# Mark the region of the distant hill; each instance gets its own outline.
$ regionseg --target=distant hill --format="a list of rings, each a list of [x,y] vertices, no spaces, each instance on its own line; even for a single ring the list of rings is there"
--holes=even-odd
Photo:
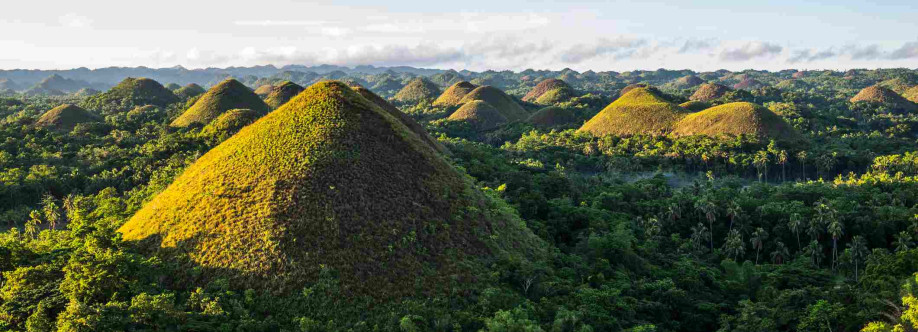
[[[172,92],[154,80],[146,78],[129,78],[123,80],[118,84],[107,91],[98,95],[89,98],[84,104],[89,105],[94,108],[112,107],[119,108],[125,105],[137,106],[147,105],[165,106],[180,101]]]
[[[544,128],[566,125],[575,122],[577,118],[572,110],[554,106],[550,106],[541,109],[531,115],[527,120],[527,122],[538,127],[546,127]]]
[[[252,123],[263,115],[259,112],[249,109],[233,109],[225,112],[205,126],[200,133],[203,136],[212,138],[218,141],[222,141],[230,137],[246,126]]]
[[[877,85],[875,85],[862,89],[860,92],[850,99],[850,103],[867,102],[871,102],[885,105],[894,111],[901,112],[918,112],[918,105],[910,101],[891,90]]]
[[[671,87],[678,89],[687,89],[695,87],[704,83],[704,80],[695,75],[688,75],[680,78],[673,82],[672,81]]]
[[[191,83],[184,86],[174,90],[174,94],[178,97],[182,99],[186,99],[198,96],[206,92],[204,88],[199,85],[194,83]]]
[[[760,88],[766,86],[766,85],[753,78],[745,78],[745,79],[734,85],[733,88],[739,90],[739,89],[752,90]]]
[[[697,112],[711,107],[711,104],[707,103],[708,102],[696,101],[689,101],[678,105],[690,111]]]
[[[918,84],[918,80],[912,79],[908,79],[901,77],[897,77],[889,79],[877,83],[878,86],[886,88],[892,90],[898,94],[902,94],[911,87]]]
[[[689,111],[663,98],[657,90],[650,88],[642,88],[638,87],[631,90],[610,104],[582,126],[579,130],[589,132],[597,136],[609,135],[607,134],[626,136],[642,134],[651,135],[664,135],[670,132],[674,124],[686,115]]]
[[[690,100],[697,101],[709,101],[717,99],[721,97],[725,94],[730,91],[730,88],[716,83],[707,83],[709,84],[704,84],[699,87],[690,98]]]
[[[285,81],[272,87],[272,91],[265,97],[264,102],[269,106],[274,109],[278,108],[304,90],[303,87],[295,83],[289,81]]]
[[[498,109],[486,102],[481,100],[474,100],[464,104],[449,116],[447,120],[454,121],[459,121],[468,122],[472,128],[478,131],[487,131],[498,127],[507,122],[508,120]]]
[[[44,113],[36,122],[37,127],[45,128],[57,131],[68,132],[72,131],[77,125],[81,123],[99,122],[103,119],[74,104],[63,104]]]
[[[762,106],[746,102],[735,102],[721,105],[696,113],[690,114],[675,124],[672,134],[676,136],[701,135],[715,136],[722,135],[746,135],[764,138],[773,138],[781,140],[794,140],[799,139],[799,134],[779,116]]]
[[[455,83],[443,92],[432,104],[436,106],[455,106],[460,104],[463,97],[473,90],[477,88],[477,86],[466,81],[462,81]]]
[[[257,87],[254,91],[255,94],[263,98],[264,98],[273,91],[275,85],[271,84],[265,84]]]
[[[419,78],[413,79],[397,93],[392,99],[399,102],[417,102],[425,100],[434,100],[440,94],[440,90],[438,86],[432,82],[424,78]]]
[[[6,79],[0,79],[0,90],[10,90],[17,91],[21,89],[20,85],[13,81],[14,80]]]
[[[228,79],[211,88],[203,95],[188,109],[170,124],[174,127],[186,127],[195,123],[205,125],[212,121],[228,110],[235,109],[251,109],[263,115],[268,113],[271,108],[266,104],[250,89],[235,79]]]
[[[561,102],[566,101],[575,96],[574,89],[563,80],[551,78],[544,80],[539,83],[521,99],[524,101],[542,105],[549,105]]]
[[[353,90],[391,115],[400,121],[432,148],[439,152],[449,154],[449,150],[447,149],[434,138],[415,120],[378,95],[363,87],[359,86],[351,86]]]
[[[56,74],[54,74],[44,79],[33,87],[34,90],[59,91],[66,93],[73,93],[85,88],[92,88],[93,86],[89,83],[84,81],[65,78]]]
[[[175,276],[177,280],[192,279],[203,283],[225,278],[233,289],[257,289],[280,294],[298,294],[306,284],[317,283],[323,270],[335,271],[343,299],[369,298],[379,302],[399,303],[408,296],[421,298],[485,288],[492,283],[492,263],[509,260],[524,264],[547,257],[546,247],[505,204],[480,192],[474,184],[400,122],[340,82],[321,82],[311,86],[288,103],[245,128],[198,159],[119,229],[125,240],[136,241],[141,251],[159,251],[159,257],[198,272]]]
[[[801,80],[795,79],[790,79],[781,81],[775,85],[776,88],[784,90],[792,90],[809,88],[811,86],[805,82]]]
[[[460,102],[462,104],[477,100],[485,101],[499,111],[510,121],[519,121],[527,119],[530,114],[511,97],[499,89],[491,86],[480,86],[464,96]]]

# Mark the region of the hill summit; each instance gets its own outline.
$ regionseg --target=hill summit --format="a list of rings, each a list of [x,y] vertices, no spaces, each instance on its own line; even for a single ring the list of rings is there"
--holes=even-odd
[[[286,81],[274,86],[271,91],[264,100],[265,103],[272,108],[276,109],[303,91],[303,87],[295,83],[288,81]]]
[[[914,112],[918,111],[918,105],[906,99],[890,89],[875,85],[863,89],[856,95],[849,100],[853,103],[862,102],[871,102],[883,104],[891,108],[896,111],[903,112]]]
[[[167,89],[157,81],[147,78],[136,78],[128,77],[107,91],[91,98],[90,103],[104,105],[108,105],[117,107],[123,105],[154,105],[163,107],[180,100],[173,92]]]
[[[190,83],[173,91],[176,96],[182,99],[186,99],[200,95],[206,92],[204,88],[199,85],[194,83]]]
[[[460,81],[447,88],[433,103],[434,106],[456,106],[460,104],[463,97],[473,90],[477,88],[477,86],[466,81]]]
[[[63,104],[52,109],[44,113],[36,122],[36,126],[59,131],[70,132],[80,123],[99,122],[101,118],[76,105],[70,104]]]
[[[170,124],[174,127],[186,127],[192,124],[196,123],[204,125],[215,119],[225,112],[232,109],[250,109],[261,114],[266,114],[270,111],[270,107],[266,104],[250,89],[235,79],[230,78],[214,86],[203,95],[189,108],[181,115]]]
[[[547,105],[556,103],[566,101],[575,95],[573,88],[561,79],[550,78],[540,82],[521,99],[524,101],[542,105]]]
[[[499,111],[510,121],[518,121],[527,119],[530,114],[511,97],[501,90],[488,85],[478,87],[467,94],[462,98],[461,103],[467,103],[476,100],[480,100],[488,103]]]
[[[710,83],[708,84],[702,84],[694,93],[690,98],[690,100],[697,101],[709,101],[717,99],[721,97],[725,94],[730,91],[730,88],[716,83]]]
[[[762,106],[746,102],[733,102],[710,108],[700,112],[689,115],[674,125],[673,135],[677,136],[700,135],[716,136],[725,134],[738,136],[743,135],[754,136],[762,138],[774,138],[782,140],[794,140],[799,138],[799,134],[779,116],[768,109]]]
[[[681,119],[689,111],[663,98],[657,90],[650,87],[637,87],[630,90],[625,94],[610,104],[582,126],[579,130],[589,132],[597,136],[610,134],[617,135],[636,135],[640,134],[653,135],[666,135],[672,128],[673,124]]]
[[[464,121],[469,123],[474,130],[481,131],[487,131],[498,127],[507,122],[507,118],[498,110],[488,103],[480,100],[474,100],[464,104],[447,118],[451,121]]]
[[[538,127],[552,127],[569,124],[577,120],[576,116],[572,110],[555,106],[550,106],[541,109],[531,115],[527,120],[527,122]]]
[[[324,269],[338,272],[342,296],[369,296],[381,301],[396,301],[400,298],[471,289],[488,280],[489,266],[499,259],[529,260],[544,257],[543,243],[500,201],[480,192],[469,180],[394,117],[340,82],[320,82],[311,86],[282,107],[245,128],[198,159],[167,188],[148,203],[119,229],[125,239],[138,241],[141,248],[162,252],[161,257],[201,269],[200,275],[186,278],[204,281],[226,278],[232,287],[262,289],[282,294],[302,291],[304,284],[316,282]]]
[[[393,100],[401,102],[418,102],[424,100],[432,100],[437,97],[440,93],[439,87],[434,83],[424,78],[419,77],[412,79],[412,80],[394,95]]]
[[[353,86],[352,84],[351,88],[366,99],[372,102],[391,115],[398,119],[432,148],[437,151],[448,154],[451,152],[447,149],[434,138],[416,121],[412,118],[378,95],[367,89],[361,86]]]

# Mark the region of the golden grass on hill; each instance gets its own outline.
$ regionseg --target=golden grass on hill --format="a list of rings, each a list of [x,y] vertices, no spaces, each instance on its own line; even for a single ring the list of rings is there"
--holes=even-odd
[[[246,86],[234,79],[227,79],[211,88],[203,95],[188,109],[170,124],[174,127],[185,127],[195,123],[205,125],[209,123],[218,117],[223,113],[231,109],[250,109],[265,115],[270,111],[270,107],[266,104]]]
[[[719,84],[714,83],[710,83],[701,85],[690,98],[690,100],[699,101],[709,101],[720,98],[725,94],[730,91],[730,88]]]
[[[161,251],[160,257],[200,269],[199,283],[225,277],[233,288],[251,288],[289,294],[302,291],[303,285],[317,281],[322,267],[338,271],[343,297],[368,296],[384,302],[397,302],[405,296],[429,296],[487,286],[490,264],[502,258],[523,261],[545,258],[545,244],[532,234],[506,204],[481,192],[464,176],[397,119],[338,81],[314,84],[285,105],[243,129],[189,166],[172,184],[143,207],[119,229],[125,240],[137,241],[141,249]]]
[[[865,102],[871,102],[883,104],[891,108],[896,111],[903,112],[914,112],[918,111],[918,105],[910,101],[891,90],[877,85],[875,85],[863,89],[856,95],[850,99],[850,103]]]
[[[278,108],[304,90],[303,87],[295,83],[289,81],[285,81],[273,87],[272,91],[268,94],[264,100],[265,103],[273,109]]]
[[[433,103],[434,106],[455,106],[459,105],[463,97],[470,92],[477,88],[477,86],[466,81],[461,81],[454,84],[445,90]]]
[[[698,101],[689,101],[678,105],[681,107],[693,112],[697,112],[711,107],[711,104],[706,102]]]
[[[101,118],[93,114],[78,106],[71,104],[63,104],[52,109],[44,113],[36,122],[36,126],[53,130],[67,132],[71,132],[79,123],[100,122]]]
[[[204,88],[199,85],[194,83],[190,83],[173,91],[175,95],[182,99],[186,99],[200,95],[206,92]]]
[[[918,103],[918,86],[914,86],[905,91],[902,96],[908,100],[914,102],[914,103]]]
[[[262,116],[259,112],[249,109],[233,109],[222,114],[210,123],[201,130],[201,136],[210,137],[222,141],[230,137],[247,125],[249,125]]]
[[[553,78],[549,78],[540,82],[522,98],[523,101],[530,102],[542,105],[547,105],[565,101],[574,96],[574,91],[572,87],[562,80]]]
[[[640,134],[655,135],[665,135],[671,130],[673,125],[688,113],[689,111],[663,98],[654,88],[634,88],[613,102],[584,124],[579,130],[589,132],[597,136],[601,136],[609,134],[627,136]]]
[[[444,147],[441,143],[434,138],[415,120],[381,97],[371,91],[370,90],[358,85],[350,85],[353,90],[385,111],[399,120],[431,147],[436,150],[443,153],[449,154],[451,152]]]
[[[263,98],[267,97],[274,89],[274,85],[270,84],[263,84],[255,89],[254,92],[257,95]]]
[[[412,80],[398,92],[394,95],[393,100],[401,102],[417,102],[425,100],[434,100],[440,93],[439,87],[434,83],[424,78],[419,77]]]
[[[500,112],[510,121],[519,121],[527,119],[530,114],[512,98],[501,90],[491,86],[480,86],[464,96],[461,101],[462,104],[477,100],[485,101]]]
[[[635,83],[629,85],[625,87],[619,92],[619,96],[623,96],[627,94],[629,92],[634,89],[642,88],[646,88],[656,90],[656,88],[644,83]]]
[[[572,110],[553,106],[549,107],[543,108],[532,114],[527,120],[527,122],[538,127],[552,127],[570,124],[578,119],[576,117]]]
[[[877,83],[877,85],[891,90],[899,94],[902,94],[912,86],[914,85],[914,82],[900,77],[897,77],[889,79]]]
[[[688,75],[680,78],[673,82],[672,86],[677,89],[685,89],[692,88],[699,85],[704,83],[704,80],[703,80],[697,76],[693,75]]]
[[[792,141],[800,138],[799,134],[779,116],[762,106],[746,102],[735,102],[718,106],[696,113],[690,114],[675,124],[672,134],[676,136],[705,135],[709,136],[730,135],[736,136],[744,135]]]
[[[449,116],[447,120],[454,121],[462,121],[470,123],[475,130],[482,131],[490,130],[500,126],[508,121],[506,117],[501,112],[491,105],[486,102],[479,100],[474,100],[464,104]]]

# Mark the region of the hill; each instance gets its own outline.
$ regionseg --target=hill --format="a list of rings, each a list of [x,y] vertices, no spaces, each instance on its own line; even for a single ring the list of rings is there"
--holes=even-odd
[[[182,99],[186,99],[198,96],[206,92],[204,88],[199,85],[194,83],[189,84],[174,90],[174,94],[178,97]]]
[[[128,77],[115,86],[103,93],[90,98],[87,103],[95,106],[98,105],[120,106],[125,105],[146,105],[167,106],[180,100],[169,90],[156,81],[148,78],[134,78]]]
[[[733,86],[733,88],[739,90],[739,89],[752,90],[760,88],[766,85],[757,80],[752,78],[746,78],[741,81]]]
[[[295,83],[289,81],[285,81],[272,87],[272,91],[268,94],[264,100],[265,103],[273,109],[278,108],[291,99],[303,91],[303,87]]]
[[[627,94],[629,92],[634,89],[642,88],[651,89],[658,93],[660,92],[656,89],[657,88],[651,86],[651,85],[643,83],[635,83],[627,86],[620,90],[619,95],[619,96],[623,96]]]
[[[201,272],[180,277],[203,282],[224,278],[236,289],[254,288],[281,294],[298,294],[306,284],[318,282],[321,271],[334,270],[343,298],[372,297],[379,301],[397,302],[404,297],[426,297],[436,293],[486,287],[491,264],[504,258],[522,262],[544,256],[543,244],[505,204],[480,192],[469,180],[396,119],[340,82],[320,82],[311,86],[288,103],[245,128],[198,159],[119,229],[125,240],[137,241],[141,249],[161,252],[160,256]]]
[[[863,89],[857,94],[849,100],[851,103],[866,102],[880,103],[898,112],[914,112],[918,111],[918,105],[910,101],[891,90],[877,85],[875,85]]]
[[[230,78],[214,86],[203,95],[188,109],[170,124],[174,127],[185,127],[195,123],[205,125],[218,117],[223,113],[232,109],[250,109],[265,115],[270,111],[270,107],[261,100],[254,92],[244,85],[236,80]]]
[[[466,81],[461,81],[454,84],[445,90],[433,103],[434,106],[456,106],[460,104],[463,97],[473,90],[477,88],[477,86]]]
[[[90,88],[84,88],[74,93],[75,96],[84,97],[92,96],[101,93],[100,91]]]
[[[480,100],[474,100],[464,104],[449,116],[447,120],[454,121],[461,121],[468,122],[476,131],[487,131],[498,127],[509,120],[497,109],[488,103]]]
[[[57,74],[53,74],[38,83],[33,87],[34,91],[60,91],[66,93],[72,93],[84,88],[92,88],[92,85],[87,82],[80,80],[76,80],[63,77]]]
[[[918,86],[914,86],[905,91],[902,96],[908,100],[914,102],[914,103],[918,103]]]
[[[560,102],[566,101],[575,95],[573,88],[564,81],[559,79],[550,78],[540,82],[522,98],[523,101],[530,102],[537,104],[544,105],[554,104]]]
[[[730,88],[719,84],[714,83],[710,83],[701,85],[689,99],[695,101],[709,101],[717,99],[721,97],[725,94],[730,91]]]
[[[52,109],[44,113],[36,122],[37,127],[45,128],[58,131],[69,132],[73,130],[80,123],[100,122],[101,118],[76,105],[70,104],[63,104]]]
[[[254,91],[255,94],[263,98],[267,97],[273,90],[274,89],[274,85],[270,84],[265,84],[257,87]]]
[[[449,150],[445,148],[442,144],[430,135],[419,123],[409,116],[381,97],[369,90],[361,86],[355,86],[351,85],[351,88],[366,99],[372,102],[391,115],[400,121],[432,148],[438,152],[449,154]]]
[[[459,103],[464,104],[476,100],[480,100],[488,103],[499,111],[510,121],[517,121],[527,119],[530,114],[511,97],[501,90],[491,86],[481,86],[466,94]]]
[[[527,120],[527,122],[538,127],[554,127],[569,124],[577,120],[574,112],[569,109],[552,106],[543,108],[532,114]]]
[[[695,87],[704,83],[704,80],[703,80],[697,76],[693,75],[687,75],[682,77],[681,77],[675,81],[671,84],[672,87],[678,89],[687,89]]]
[[[711,107],[711,104],[707,103],[708,102],[696,101],[689,101],[678,105],[690,111],[697,112]]]
[[[674,126],[673,135],[678,136],[701,135],[715,136],[722,135],[746,135],[764,138],[774,138],[784,140],[794,140],[799,139],[799,134],[779,116],[762,106],[746,102],[735,102],[718,106],[696,113],[688,115]]]
[[[205,126],[200,133],[203,136],[213,138],[219,141],[222,141],[230,137],[244,127],[252,123],[262,116],[259,112],[249,109],[233,109],[225,112]]]
[[[12,80],[3,78],[0,78],[0,90],[10,90],[17,91],[21,89],[21,87],[17,83]]]
[[[394,95],[393,100],[400,102],[417,102],[425,100],[433,100],[440,94],[440,90],[436,84],[424,78],[419,77],[412,80]]]
[[[789,79],[785,80],[782,80],[774,86],[779,89],[788,90],[792,90],[809,88],[810,85],[803,81],[796,79]]]
[[[597,136],[610,134],[617,135],[636,135],[640,134],[655,135],[664,135],[672,129],[673,124],[681,119],[689,111],[664,99],[654,88],[634,88],[610,104],[582,126],[579,130],[589,132]]]

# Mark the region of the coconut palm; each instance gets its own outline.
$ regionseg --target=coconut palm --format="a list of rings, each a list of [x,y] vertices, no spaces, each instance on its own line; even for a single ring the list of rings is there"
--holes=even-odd
[[[726,211],[727,215],[730,219],[729,231],[732,231],[735,221],[736,220],[742,217],[743,211],[742,207],[734,200],[729,205]]]
[[[847,245],[850,250],[852,260],[855,266],[855,281],[858,282],[858,266],[859,262],[863,262],[867,257],[870,253],[867,247],[866,242],[862,236],[858,235],[853,237],[851,242]]]
[[[729,232],[729,233],[725,243],[725,250],[728,256],[733,256],[733,260],[737,261],[740,256],[744,255],[745,251],[745,247],[742,238],[742,236],[738,230],[733,230]]]
[[[906,231],[901,231],[896,237],[896,248],[895,250],[897,253],[909,250],[909,249],[912,244],[912,236]]]
[[[757,152],[753,158],[753,162],[758,172],[759,181],[761,182],[764,174],[765,182],[767,182],[767,168],[769,160],[768,152],[764,150]]]
[[[780,150],[777,154],[777,162],[781,165],[782,171],[782,182],[786,182],[786,165],[788,161],[788,155],[786,150]]]
[[[815,266],[819,266],[820,261],[823,257],[822,248],[818,241],[814,240],[804,249],[804,253],[808,256],[811,257],[812,261]]]
[[[760,251],[762,250],[764,242],[769,236],[768,232],[761,228],[757,228],[753,233],[750,239],[751,243],[753,247],[756,251],[756,259],[755,263],[757,266]]]
[[[797,159],[800,160],[801,164],[801,168],[802,174],[803,179],[806,180],[806,161],[808,157],[808,155],[806,151],[801,151],[797,153]]]
[[[783,242],[779,241],[775,245],[775,250],[771,252],[772,262],[776,264],[782,264],[789,256],[789,251]]]
[[[793,233],[795,234],[798,246],[798,252],[801,248],[801,246],[799,237],[799,233],[802,226],[802,218],[799,213],[795,213],[790,216],[788,223],[788,226]]]
[[[833,244],[833,262],[832,264],[834,269],[837,262],[838,255],[837,248],[837,241],[839,237],[843,234],[843,222],[839,221],[837,217],[833,215],[830,220],[827,229],[828,234],[832,237]]]
[[[709,238],[710,249],[713,250],[713,238],[710,233],[713,233],[713,223],[716,219],[717,207],[708,197],[704,197],[696,203],[696,210],[700,211],[708,222],[710,231]]]
[[[691,228],[692,233],[691,238],[692,245],[695,250],[701,250],[703,247],[702,243],[706,239],[710,237],[710,234],[707,228],[703,223],[699,222],[697,225]]]

